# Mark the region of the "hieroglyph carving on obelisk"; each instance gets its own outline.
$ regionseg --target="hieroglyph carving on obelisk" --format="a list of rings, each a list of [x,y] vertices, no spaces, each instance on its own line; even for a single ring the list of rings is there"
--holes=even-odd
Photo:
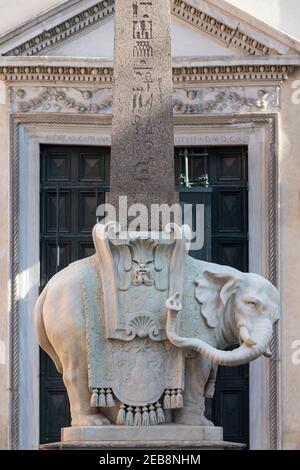
[[[175,192],[172,87],[172,69],[170,27],[170,2],[163,0],[140,1],[142,0],[124,1],[116,0],[114,74],[112,147],[110,192],[107,201],[118,206],[118,196],[128,196],[128,204],[135,203],[149,204],[157,203],[174,204],[178,199]]]

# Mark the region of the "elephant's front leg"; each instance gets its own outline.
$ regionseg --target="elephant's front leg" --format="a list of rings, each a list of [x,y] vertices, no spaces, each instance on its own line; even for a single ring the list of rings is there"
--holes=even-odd
[[[173,421],[176,423],[186,425],[211,426],[214,424],[204,416],[205,408],[205,400],[204,396],[205,388],[208,378],[209,378],[212,365],[211,362],[202,356],[196,353],[192,353],[190,357],[186,358],[185,365],[185,377],[184,400],[184,407],[173,412]]]
[[[212,364],[208,380],[205,386],[204,395],[207,398],[211,399],[214,397],[215,389],[215,385],[217,376],[218,366],[217,364]]]

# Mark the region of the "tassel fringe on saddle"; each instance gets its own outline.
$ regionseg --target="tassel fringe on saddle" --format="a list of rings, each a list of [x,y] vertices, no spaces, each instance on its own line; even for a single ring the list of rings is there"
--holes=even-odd
[[[122,404],[121,403],[116,423],[117,425],[138,426],[151,426],[164,423],[165,419],[164,412],[160,403],[161,402],[155,402],[157,403],[146,406],[133,408],[133,407]]]
[[[94,388],[92,392],[91,401],[90,403],[91,407],[112,407],[117,406],[113,397],[112,390],[109,388]]]
[[[163,405],[164,409],[175,409],[182,408],[183,406],[183,399],[182,390],[180,389],[167,389],[165,392],[163,401]]]
[[[164,392],[163,401],[163,407],[160,402],[161,401],[146,406],[136,407],[128,406],[121,403],[117,419],[117,425],[138,426],[151,426],[165,423],[165,417],[163,408],[166,409],[175,409],[183,407],[183,398],[182,389],[168,389]]]
[[[118,414],[116,425],[139,426],[151,426],[161,424],[165,422],[164,408],[165,410],[183,408],[183,398],[182,389],[166,389],[162,398],[162,405],[159,400],[155,403],[144,406],[132,406],[121,403]],[[91,403],[91,407],[113,407],[117,405],[114,399],[112,389],[108,388],[95,388],[92,390]]]

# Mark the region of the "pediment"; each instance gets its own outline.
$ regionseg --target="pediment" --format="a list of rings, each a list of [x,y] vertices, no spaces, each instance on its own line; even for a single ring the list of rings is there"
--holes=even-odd
[[[61,42],[47,51],[47,55],[51,56],[92,57],[113,58],[114,20],[113,15],[111,17],[97,27],[87,31],[75,37],[69,41]],[[190,25],[174,16],[171,21],[172,47],[172,57],[219,56],[226,56],[239,55],[238,51],[233,51],[226,47],[222,44],[214,41],[207,35],[196,28],[190,27]]]
[[[172,53],[173,57],[253,56],[286,55],[300,54],[300,43],[268,26],[238,9],[220,0],[171,0],[172,22]],[[40,55],[83,57],[113,57],[114,5],[114,0],[80,0],[70,0],[16,28],[0,37],[0,55],[5,56],[42,56]]]

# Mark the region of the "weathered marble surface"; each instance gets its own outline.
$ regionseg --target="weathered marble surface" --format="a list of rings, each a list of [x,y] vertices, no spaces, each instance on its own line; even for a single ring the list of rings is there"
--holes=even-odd
[[[49,447],[65,449],[74,448],[82,449],[85,448],[93,449],[110,448],[142,448],[183,449],[195,448],[196,449],[221,449],[228,448],[239,449],[244,446],[240,444],[228,443],[223,441],[223,428],[219,427],[164,425],[154,428],[149,427],[145,428],[102,426],[104,427],[81,427],[63,428],[61,434],[61,443],[52,445],[42,446],[46,451]]]

